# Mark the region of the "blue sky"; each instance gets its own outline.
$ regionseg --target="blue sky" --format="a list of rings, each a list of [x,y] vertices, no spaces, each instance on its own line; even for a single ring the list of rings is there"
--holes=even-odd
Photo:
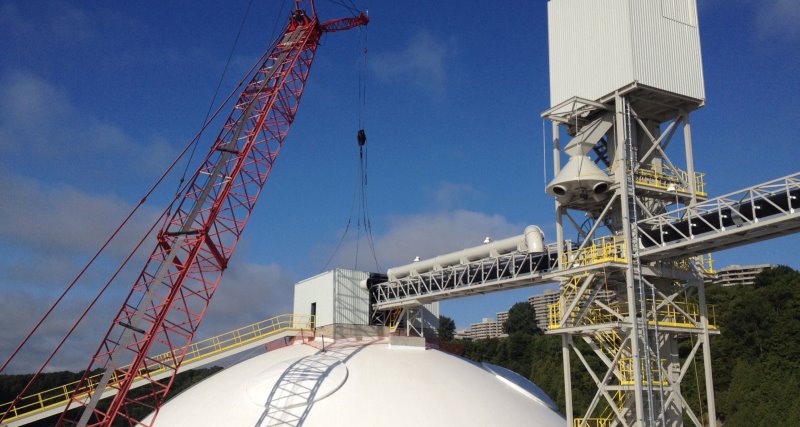
[[[201,125],[249,0],[185,3],[152,1],[107,3],[40,0],[3,2],[0,6],[0,187],[4,199],[0,207],[0,352],[5,356]],[[542,129],[539,114],[549,107],[546,1],[427,1],[369,3],[367,94],[363,116],[369,144],[369,200],[378,258],[384,268],[480,243],[486,234],[498,238],[521,233],[526,224],[540,224],[553,240],[553,202],[544,192]],[[292,283],[320,272],[336,246],[350,213],[357,176],[358,82],[361,30],[326,35],[320,46],[296,121],[200,333],[207,335],[290,310]],[[708,105],[692,116],[696,169],[707,172],[708,192],[716,196],[798,171],[800,94],[800,4],[793,0],[743,1],[699,0],[700,26]],[[96,289],[114,259],[121,257],[176,186],[175,178],[157,195],[53,318],[16,368],[23,370],[40,358]],[[255,0],[220,91],[226,94],[269,44],[282,1]],[[117,283],[55,367],[81,368],[96,345],[131,282]],[[716,254],[717,264],[781,263],[800,268],[796,250],[800,237],[792,236]],[[503,310],[541,289],[527,289],[443,303],[442,310],[462,327]],[[355,243],[349,238],[333,261],[336,266],[355,267]],[[322,20],[350,14],[334,2],[319,1],[317,7]],[[358,268],[375,269],[361,241]]]

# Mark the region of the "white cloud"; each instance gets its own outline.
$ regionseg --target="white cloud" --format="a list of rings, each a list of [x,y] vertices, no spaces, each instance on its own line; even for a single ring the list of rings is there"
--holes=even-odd
[[[392,217],[386,232],[376,236],[375,243],[384,268],[407,263],[415,256],[427,257],[480,244],[484,236],[488,235],[498,239],[521,233],[523,226],[511,223],[503,216],[465,210],[454,210]],[[201,339],[279,314],[292,312],[293,285],[297,280],[297,276],[279,265],[239,262],[235,258],[225,273],[196,338]],[[0,354],[8,355],[52,300],[53,293],[38,286],[24,286],[13,289],[3,289],[4,297],[0,303],[0,325],[16,325],[12,328],[0,328]],[[99,327],[84,327],[49,369],[82,369],[87,363],[91,352],[95,350],[127,287],[120,283],[115,291],[107,297],[89,323]],[[35,368],[52,349],[83,306],[91,293],[85,290],[64,304],[31,343],[12,371],[25,372]],[[32,249],[48,244],[46,231],[37,232],[34,227],[24,224],[18,226],[19,231],[12,231],[10,226],[3,228],[0,237],[9,241],[25,241]],[[64,271],[74,267],[69,261],[61,263],[50,262],[51,272],[22,269],[23,274],[16,278],[30,284],[38,280],[45,282],[60,277],[69,277]],[[90,243],[75,240],[73,234],[83,229],[82,218],[65,221],[67,229],[58,235],[57,244],[63,253],[73,252],[70,242],[81,249]],[[70,191],[53,190],[53,194],[62,194],[68,201],[75,195],[87,205],[105,206],[107,200]],[[354,252],[354,242],[347,242],[332,265],[348,267]],[[29,190],[39,184],[23,181],[16,182],[20,188]],[[363,264],[368,256],[362,241],[362,269],[372,268]],[[0,212],[3,217],[13,218],[21,214],[20,210],[10,216]],[[35,212],[35,203],[30,199],[26,205]],[[38,218],[42,221],[53,222],[53,218]],[[24,315],[25,321],[19,321]]]
[[[0,261],[0,335],[0,356],[7,357],[55,299],[130,210],[131,205],[111,194],[91,194],[64,184],[45,185],[34,180],[13,174],[0,168],[0,190],[5,202],[0,204],[0,242],[4,255]],[[155,210],[145,207],[124,230],[95,265],[69,294],[26,347],[10,372],[30,372],[41,364],[110,274],[110,266],[121,260],[144,233],[155,218]],[[47,370],[85,369],[91,352],[95,350],[128,289],[143,260],[140,255],[115,283]]]
[[[58,133],[63,128],[59,124],[67,123],[74,112],[66,96],[51,85],[32,75],[17,72],[4,76],[0,81],[0,127],[3,132],[3,145],[14,151],[28,150],[33,152],[37,155],[51,155],[64,149],[60,144],[49,144],[49,137]],[[47,150],[46,145],[52,145],[53,151]]]
[[[391,220],[389,231],[378,239],[376,245],[380,251],[392,265],[409,262],[414,256],[429,257],[456,250],[481,244],[485,236],[490,236],[496,239],[503,238],[522,233],[524,226],[510,223],[504,216],[497,214],[488,214],[466,210],[454,211],[396,217]]]
[[[755,3],[756,11],[756,23],[760,33],[764,36],[771,37],[787,41],[796,41],[800,40],[800,1],[796,0],[768,0]]]
[[[204,318],[199,335],[203,337],[210,336],[244,326],[280,314],[291,313],[293,308],[293,285],[296,281],[295,276],[276,264],[238,263],[234,261],[226,271]]]
[[[60,1],[48,1],[43,4],[38,4],[32,7],[21,8],[12,3],[6,3],[0,6],[0,23],[16,40],[24,40],[37,33],[46,34],[51,41],[79,43],[87,40],[96,35],[91,23],[92,19],[82,10],[76,7],[71,3]]]
[[[467,184],[454,183],[442,181],[430,192],[434,202],[439,209],[450,210],[461,207],[477,200],[483,198],[483,194],[473,187]]]
[[[10,248],[28,248],[43,254],[52,253],[73,256],[95,251],[132,209],[132,205],[112,194],[91,194],[66,184],[50,183],[45,185],[34,180],[0,170],[0,191],[6,203],[0,204],[0,241]],[[154,208],[145,208],[123,232],[118,239],[121,243],[138,241],[158,214]],[[126,254],[128,245],[110,247],[116,255]]]
[[[748,27],[746,29],[762,38],[790,42],[800,40],[800,1],[794,0],[766,0],[754,2],[749,0],[699,0],[698,4],[701,14],[708,14],[712,15],[720,12],[716,9],[738,9],[737,16],[747,17],[751,21],[747,22],[742,18],[742,24]]]
[[[522,234],[524,226],[511,223],[502,215],[494,215],[466,210],[453,210],[433,213],[425,213],[391,217],[387,232],[374,236],[377,256],[383,270],[389,267],[406,264],[412,261],[415,256],[426,258],[481,244],[486,235],[496,239]],[[328,267],[341,267],[365,269],[376,269],[366,241],[359,241],[359,266],[354,265],[356,246],[355,240],[345,241]],[[320,248],[314,252],[319,255],[331,253],[332,248]]]
[[[52,302],[53,296],[43,296],[26,290],[4,290],[3,297],[0,301],[0,325],[5,325],[0,330],[0,354],[4,362],[44,313]],[[84,309],[88,301],[79,301],[67,298],[53,313],[26,345],[4,373],[30,373],[38,369],[55,348]],[[115,304],[107,303],[105,298],[90,314],[48,365],[45,371],[74,370],[85,369],[93,352],[97,349],[114,313],[119,307]]]
[[[0,192],[9,203],[0,203],[0,244],[9,252],[0,262],[0,326],[0,356],[7,357],[63,289],[131,208],[130,204],[111,194],[91,194],[65,184],[43,184],[31,179],[10,173],[0,168]],[[234,258],[222,280],[206,315],[200,337],[209,336],[292,310],[292,286],[296,281],[293,275],[277,265],[239,262]],[[72,291],[21,353],[9,372],[28,372],[39,367],[102,284],[110,273],[109,264],[102,260]],[[83,369],[102,338],[140,268],[145,264],[140,255],[116,282],[91,315],[47,370]],[[120,259],[144,233],[156,215],[155,210],[146,208],[109,249],[109,258]],[[152,250],[152,239],[143,249]]]
[[[413,36],[405,48],[397,52],[375,53],[370,63],[372,69],[378,77],[384,80],[404,80],[435,95],[441,95],[445,93],[449,69],[449,61],[453,58],[454,46],[454,41],[444,41],[435,37],[427,31],[420,31]]]
[[[76,108],[66,94],[54,85],[30,73],[14,72],[0,77],[0,145],[5,151],[3,162],[12,165],[15,158],[37,158],[45,169],[49,162],[75,165],[74,175],[102,171],[117,172],[113,175],[120,175],[120,164],[132,175],[151,177],[164,170],[175,151],[166,140],[157,137],[145,142],[135,140],[116,125],[99,120]],[[125,162],[110,162],[110,159],[127,159]]]
[[[55,2],[49,8],[51,12],[48,21],[49,27],[54,34],[66,40],[71,40],[77,42],[82,42],[94,36],[95,32],[91,25],[91,18],[82,10],[69,3]]]

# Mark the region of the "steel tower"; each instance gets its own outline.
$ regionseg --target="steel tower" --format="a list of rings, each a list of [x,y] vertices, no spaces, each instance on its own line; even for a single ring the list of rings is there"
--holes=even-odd
[[[709,336],[718,332],[706,303],[702,275],[704,259],[676,254],[666,257],[642,257],[641,249],[660,238],[642,234],[637,223],[706,200],[704,175],[695,171],[692,144],[690,113],[704,105],[704,94],[695,2],[676,3],[665,9],[659,2],[605,1],[591,3],[568,0],[552,0],[548,3],[552,107],[541,115],[552,124],[554,175],[546,190],[556,198],[556,223],[561,291],[559,302],[551,306],[549,333],[561,335],[565,377],[566,411],[570,426],[683,426],[684,415],[701,427],[703,414],[694,413],[680,391],[686,375],[698,352],[702,354],[708,417],[715,419]],[[572,370],[584,368],[597,386],[588,408],[581,408],[582,417],[573,419]],[[691,342],[691,351],[682,358],[678,346],[683,339]],[[683,147],[674,142],[682,132]],[[689,221],[688,235],[698,224]],[[572,137],[562,145],[562,135]],[[562,166],[563,154],[570,159]]]

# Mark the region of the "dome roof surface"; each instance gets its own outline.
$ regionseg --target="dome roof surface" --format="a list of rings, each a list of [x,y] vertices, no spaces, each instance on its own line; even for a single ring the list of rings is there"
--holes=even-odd
[[[484,366],[437,350],[393,345],[384,339],[326,341],[325,352],[309,344],[296,344],[254,357],[224,370],[186,390],[163,405],[156,420],[155,426],[244,426],[251,427],[410,426],[565,426],[565,419],[553,409],[552,401],[533,384],[521,377],[495,366]]]

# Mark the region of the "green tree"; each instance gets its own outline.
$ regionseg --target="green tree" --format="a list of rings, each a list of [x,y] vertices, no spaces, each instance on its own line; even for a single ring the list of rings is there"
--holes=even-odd
[[[440,339],[444,341],[451,341],[454,339],[455,325],[454,320],[446,316],[439,316],[439,325],[437,329],[437,334]]]
[[[749,426],[800,425],[800,273],[788,267],[782,266],[764,271],[757,277],[754,286],[708,287],[708,302],[714,305],[721,334],[712,338],[712,365],[717,402],[717,414],[727,427]]]
[[[532,305],[527,302],[519,302],[510,307],[508,318],[504,323],[503,327],[505,332],[510,335],[518,332],[533,335],[541,334],[542,332],[538,327],[536,321],[536,315],[535,310]]]

